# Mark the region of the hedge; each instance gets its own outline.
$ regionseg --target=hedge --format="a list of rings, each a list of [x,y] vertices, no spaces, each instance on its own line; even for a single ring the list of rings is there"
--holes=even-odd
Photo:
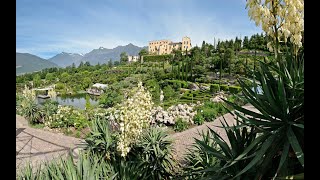
[[[146,62],[160,62],[164,61],[169,60],[174,56],[170,54],[166,54],[168,55],[151,55],[143,56],[143,61]]]
[[[174,89],[183,88],[188,88],[189,84],[189,83],[185,81],[175,80],[166,80],[162,82],[161,85],[161,86],[165,87],[163,86],[171,85]]]
[[[241,92],[242,88],[241,90],[241,87],[237,86],[229,86],[229,92],[233,94],[237,94],[237,93]]]
[[[221,90],[225,91],[229,91],[229,86],[227,85],[222,85],[220,86]]]
[[[233,94],[237,94],[238,93],[242,91],[240,90],[242,90],[240,86],[235,86],[221,85],[220,88],[221,86],[221,90],[226,91],[228,91]],[[219,84],[211,84],[210,87],[210,92],[212,93],[216,93],[219,89]]]
[[[211,84],[210,87],[210,92],[213,93],[217,93],[215,92],[219,91],[219,84]]]

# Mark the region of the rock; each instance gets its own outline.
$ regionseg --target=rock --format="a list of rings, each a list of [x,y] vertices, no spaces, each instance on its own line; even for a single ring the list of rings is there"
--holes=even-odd
[[[200,89],[199,86],[194,83],[190,83],[192,84],[189,84],[188,88],[191,90],[199,90]]]

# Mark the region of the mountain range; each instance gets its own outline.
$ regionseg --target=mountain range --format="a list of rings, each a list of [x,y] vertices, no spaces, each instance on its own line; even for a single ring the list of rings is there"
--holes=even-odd
[[[143,48],[147,48],[146,46],[144,47],[139,47],[134,45],[130,43],[130,44],[123,46],[118,46],[112,49],[101,47],[97,49],[94,49],[88,53],[87,53],[83,55],[76,53],[68,53],[64,52],[60,53],[49,59],[48,60],[60,66],[60,67],[64,67],[72,65],[73,62],[76,66],[80,64],[81,60],[83,62],[90,62],[90,64],[95,65],[99,63],[101,64],[106,63],[111,59],[113,61],[119,61],[120,59],[120,53],[125,52],[129,55],[138,55],[138,54]]]
[[[136,46],[130,43],[130,44],[123,46],[118,46],[112,49],[101,47],[97,49],[94,49],[88,53],[84,54],[63,52],[52,57],[47,60],[31,54],[27,53],[22,53],[16,52],[16,75],[37,71],[47,68],[54,67],[66,67],[72,65],[73,63],[77,66],[82,62],[90,62],[91,65],[95,65],[99,63],[101,64],[106,63],[110,60],[115,61],[120,61],[120,54],[125,51],[129,55],[137,55],[143,49],[147,49],[147,46],[141,47]]]
[[[37,56],[27,53],[20,53],[16,52],[16,75],[23,74],[29,72],[39,71],[46,68],[57,67],[58,67],[58,65],[54,63],[47,60],[41,58]]]

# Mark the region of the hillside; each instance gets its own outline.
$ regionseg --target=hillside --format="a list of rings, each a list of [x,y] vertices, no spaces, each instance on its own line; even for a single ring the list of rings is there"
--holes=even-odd
[[[16,75],[37,71],[47,68],[56,67],[58,67],[58,65],[47,60],[41,58],[37,56],[27,53],[20,53],[16,52]]]
[[[56,64],[61,67],[66,67],[72,65],[72,63],[79,64],[80,61],[83,57],[83,55],[75,53],[69,53],[63,52],[59,54],[58,54],[53,57],[49,59],[48,60]]]
[[[142,49],[147,47],[139,47],[134,45],[130,43],[130,44],[123,46],[117,46],[116,48],[110,49],[105,48],[101,47],[99,49],[95,49],[88,53],[84,55],[84,57],[80,60],[84,62],[87,61],[94,65],[98,63],[98,62],[102,64],[103,63],[107,63],[111,58],[113,62],[114,61],[119,61],[121,52],[125,52],[129,55],[138,55],[138,54],[141,50]]]

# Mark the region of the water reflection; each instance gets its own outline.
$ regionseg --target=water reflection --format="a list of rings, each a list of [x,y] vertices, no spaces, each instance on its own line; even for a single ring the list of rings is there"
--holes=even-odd
[[[80,94],[76,95],[61,95],[51,100],[57,101],[60,105],[70,105],[76,107],[76,108],[85,109],[86,99],[87,94]],[[97,105],[98,103],[98,97],[90,95],[87,96],[91,97],[89,99],[90,104],[93,105]],[[52,99],[47,99],[37,98],[37,100],[39,104],[43,104],[46,100],[47,101]]]

